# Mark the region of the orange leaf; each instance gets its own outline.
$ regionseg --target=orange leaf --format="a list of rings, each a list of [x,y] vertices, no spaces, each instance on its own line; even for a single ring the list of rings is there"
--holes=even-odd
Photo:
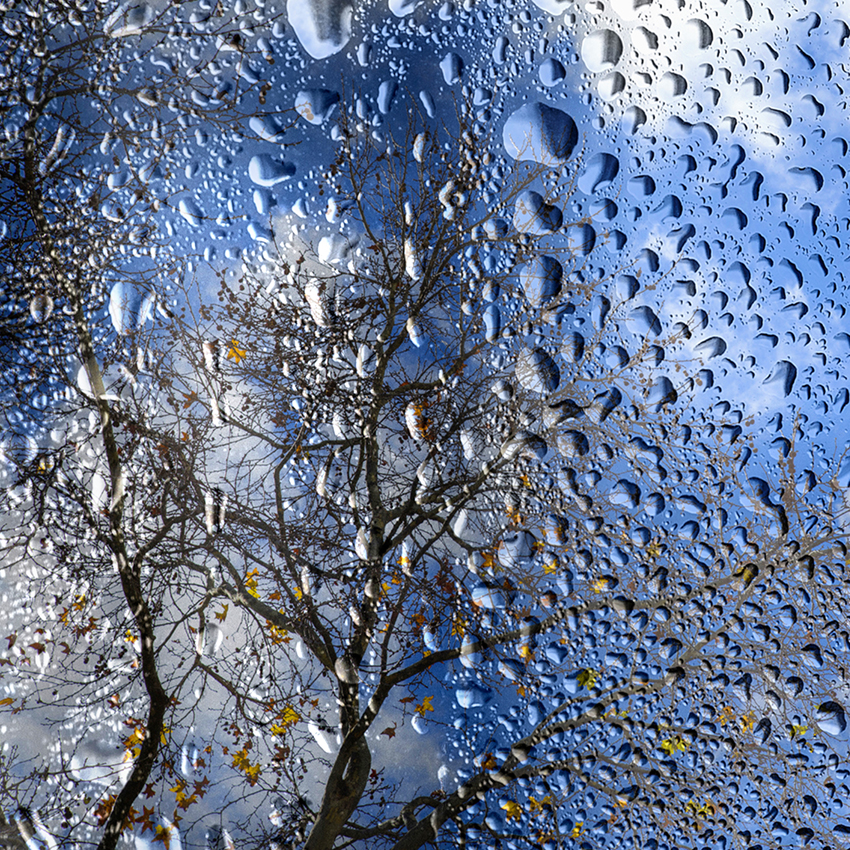
[[[498,763],[495,757],[492,753],[487,753],[485,758],[481,765],[483,769],[490,770],[495,769]]]

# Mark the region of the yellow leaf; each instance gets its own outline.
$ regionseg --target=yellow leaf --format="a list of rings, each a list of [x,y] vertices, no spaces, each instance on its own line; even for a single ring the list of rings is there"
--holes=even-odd
[[[593,688],[599,675],[598,671],[588,668],[580,672],[577,678],[578,684],[585,687],[589,690]]]
[[[519,805],[514,801],[509,800],[501,804],[501,808],[506,811],[508,820],[514,819],[521,820],[522,811]]]
[[[610,589],[613,583],[612,579],[609,577],[602,577],[597,579],[591,584],[591,588],[597,593],[602,593]]]
[[[125,746],[130,747],[134,746],[139,743],[143,741],[145,736],[143,731],[139,729],[135,729],[131,735],[125,740]]]
[[[545,807],[552,805],[552,795],[547,795],[539,800],[532,796],[529,797],[529,813],[541,815],[545,813]]]
[[[802,725],[792,724],[791,729],[789,736],[792,740],[797,737],[801,737],[805,735],[808,729],[808,725]]]
[[[254,787],[261,773],[261,769],[259,764],[252,765],[247,755],[247,748],[243,749],[233,754],[233,766],[243,772],[247,778],[250,786]]]
[[[415,711],[422,717],[426,716],[425,715],[426,711],[434,711],[432,704],[433,696],[424,697],[422,703],[415,707]]]
[[[256,577],[259,572],[258,568],[248,572],[244,580],[244,587],[249,594],[255,598],[259,598],[259,593],[257,589],[257,581]]]
[[[487,570],[493,569],[498,571],[497,555],[495,549],[489,549],[482,552],[482,569]]]
[[[239,343],[234,339],[232,339],[230,347],[227,354],[227,359],[233,359],[237,365],[241,360],[245,358],[246,350],[239,347]]]
[[[0,702],[0,706],[3,706],[10,705],[14,702],[14,698],[9,697],[1,699]]]
[[[124,745],[127,752],[125,754],[125,761],[131,758],[138,758],[141,751],[141,746],[145,738],[145,732],[137,727],[129,737],[124,740]]]
[[[277,715],[276,722],[272,724],[271,729],[273,735],[283,735],[288,727],[298,722],[301,718],[300,714],[294,710],[291,706],[287,705],[282,712]]]
[[[571,833],[571,838],[575,839],[579,838],[583,832],[583,821],[577,821]]]
[[[692,800],[686,804],[686,811],[698,818],[704,818],[713,816],[716,811],[714,804],[709,800],[700,806],[696,801]]]
[[[678,751],[683,751],[687,749],[689,745],[688,742],[679,736],[674,736],[676,737],[666,739],[661,743],[660,748],[662,751],[669,755],[673,755]]]
[[[721,714],[719,718],[721,725],[723,725],[735,716],[735,709],[731,706],[725,706],[722,710]]]
[[[269,621],[266,621],[266,627],[271,638],[274,644],[289,643],[291,639],[286,631],[286,630],[279,628]]]
[[[161,825],[157,825],[155,830],[154,841],[163,843],[167,850],[170,848],[171,836],[171,829],[165,827]]]
[[[742,570],[735,574],[738,579],[735,586],[739,589],[746,589],[753,581],[758,574],[758,570],[753,564],[749,564],[742,569]]]

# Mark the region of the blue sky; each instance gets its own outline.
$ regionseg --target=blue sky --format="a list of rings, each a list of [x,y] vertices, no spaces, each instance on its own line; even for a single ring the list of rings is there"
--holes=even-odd
[[[298,74],[295,60],[255,70],[271,84],[265,108],[290,109],[305,91],[359,92],[366,120],[376,128],[396,126],[407,107],[407,92],[448,106],[451,97],[483,87],[499,94],[495,126],[527,99],[552,104],[572,115],[580,127],[579,190],[565,214],[586,215],[605,197],[616,203],[617,216],[594,227],[623,233],[625,246],[608,251],[600,246],[589,262],[608,274],[650,252],[657,258],[655,277],[667,276],[654,292],[647,292],[647,279],[621,312],[628,321],[634,309],[649,305],[667,327],[702,319],[688,343],[671,349],[679,356],[708,359],[727,400],[757,419],[816,399],[829,405],[830,432],[837,426],[825,376],[836,372],[849,344],[828,301],[842,304],[841,239],[844,200],[841,49],[844,25],[823,10],[800,15],[794,7],[768,7],[692,5],[673,11],[653,6],[573,7],[558,19],[545,16],[535,6],[478,4],[467,14],[461,4],[423,4],[401,17],[383,15],[379,4],[357,11],[348,41],[320,60],[304,55]],[[309,175],[334,123],[332,117],[313,125],[302,118],[284,140],[294,146],[209,139],[192,152],[180,200],[213,218],[231,208],[230,221],[207,232],[177,217],[174,231],[189,244],[205,241],[220,259],[252,247],[251,237],[268,233],[267,211],[318,210]],[[279,183],[250,180],[253,157],[295,164],[295,176]],[[450,53],[464,60],[458,82],[447,84],[440,65]],[[273,44],[276,53],[298,56],[289,27]],[[345,33],[346,4],[327,3],[322,9],[340,11],[341,24],[330,31]],[[381,111],[379,92],[397,89],[389,111]],[[304,35],[309,26],[298,22],[294,29],[314,52],[324,53]],[[546,87],[558,74],[545,71],[558,62],[564,79]],[[644,332],[639,322],[625,321],[636,334]],[[309,5],[292,2],[290,12]]]

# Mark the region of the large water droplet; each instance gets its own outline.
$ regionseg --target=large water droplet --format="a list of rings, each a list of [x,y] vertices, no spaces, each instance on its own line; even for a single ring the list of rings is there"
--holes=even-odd
[[[353,4],[348,0],[287,0],[287,14],[289,22],[302,46],[314,59],[324,59],[342,50],[350,39],[353,14]]]
[[[847,724],[844,708],[834,701],[828,701],[823,703],[817,708],[816,717],[816,721],[819,728],[827,734],[836,736],[841,735],[845,732]]]
[[[600,72],[612,68],[618,64],[623,52],[623,42],[617,33],[609,29],[603,29],[592,33],[585,37],[581,46],[581,57],[588,69],[593,72]]]
[[[563,270],[561,265],[555,258],[547,256],[539,256],[520,270],[520,281],[527,299],[533,308],[545,305],[560,293]]]
[[[560,371],[553,358],[541,348],[532,350],[527,348],[517,357],[516,372],[517,379],[523,387],[533,392],[547,394],[554,392],[558,388],[560,381]]]
[[[545,165],[554,165],[563,163],[569,158],[578,140],[578,132],[575,122],[566,112],[541,103],[533,103],[522,106],[511,115],[505,123],[503,131],[503,141],[506,151],[512,158],[522,161],[530,161]]]

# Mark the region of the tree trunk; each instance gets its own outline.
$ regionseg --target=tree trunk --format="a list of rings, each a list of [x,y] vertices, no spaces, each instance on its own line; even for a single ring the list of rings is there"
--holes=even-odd
[[[320,810],[304,846],[304,850],[331,850],[338,835],[358,806],[367,782],[371,766],[371,754],[367,743],[363,737],[353,745],[353,751],[349,759],[344,759],[341,751],[328,779]]]

